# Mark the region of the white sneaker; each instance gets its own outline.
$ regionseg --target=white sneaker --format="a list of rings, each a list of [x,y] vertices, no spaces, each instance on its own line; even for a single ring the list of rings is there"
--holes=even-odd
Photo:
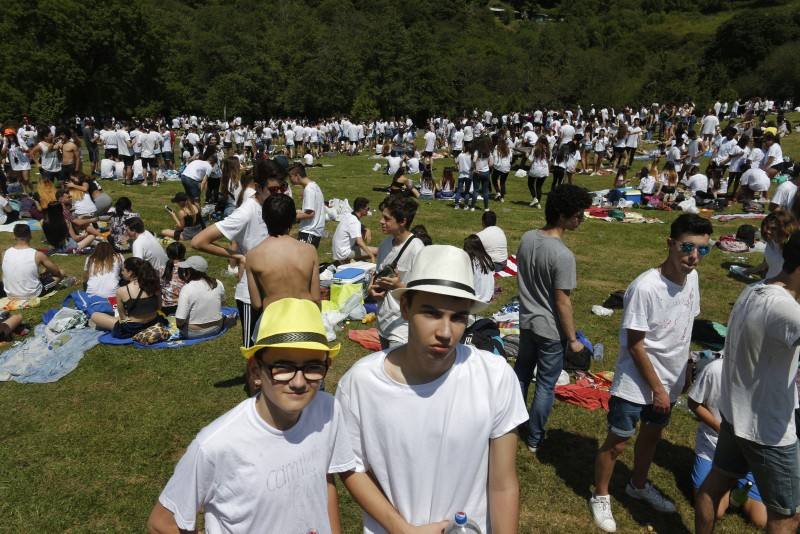
[[[529,203],[529,207],[538,207],[539,203],[539,201],[535,199]]]
[[[657,489],[648,481],[643,489],[636,489],[629,480],[625,490],[627,495],[638,500],[643,500],[656,510],[663,513],[672,513],[676,512],[675,504],[670,501]]]
[[[490,210],[489,208],[485,208],[484,211],[485,212],[489,212]]]
[[[457,210],[461,209],[461,206],[459,204],[455,204],[454,207],[455,210]]]
[[[474,212],[475,211],[475,207],[471,207],[470,210],[470,211]]]
[[[589,499],[589,501],[595,525],[605,532],[616,532],[616,524],[611,511],[611,503],[609,494],[604,496],[594,496]]]

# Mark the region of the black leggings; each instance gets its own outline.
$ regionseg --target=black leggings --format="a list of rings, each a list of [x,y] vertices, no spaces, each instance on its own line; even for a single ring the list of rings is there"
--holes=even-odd
[[[501,172],[494,169],[492,171],[492,184],[496,193],[499,193],[501,197],[505,197],[506,193],[506,183],[509,172]]]
[[[530,192],[532,199],[539,201],[541,200],[543,185],[547,178],[547,176],[541,177],[534,177],[528,176],[528,188]]]
[[[551,192],[557,187],[561,185],[564,179],[565,175],[565,170],[563,167],[555,166],[553,168],[553,182],[551,186]]]

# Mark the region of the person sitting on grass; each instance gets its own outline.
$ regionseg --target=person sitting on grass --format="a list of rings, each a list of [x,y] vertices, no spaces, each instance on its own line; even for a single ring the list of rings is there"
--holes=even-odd
[[[476,299],[481,302],[489,303],[494,295],[495,284],[494,279],[494,263],[487,253],[479,236],[475,234],[471,234],[464,239],[463,250],[469,255],[471,262],[473,271],[474,279],[473,285],[475,292]]]
[[[182,192],[177,192],[170,201],[180,206],[177,214],[170,206],[165,206],[166,211],[169,213],[175,223],[175,229],[165,229],[161,231],[161,236],[171,238],[177,241],[190,241],[196,235],[200,233],[204,227],[200,208],[189,196]]]
[[[55,288],[61,280],[66,276],[63,270],[59,267],[46,255],[30,246],[30,242],[32,237],[30,227],[24,223],[14,225],[13,234],[16,242],[4,252],[2,261],[3,283],[2,291],[4,296],[21,299],[28,299],[46,294]],[[40,275],[39,268],[44,267],[45,272]]]
[[[355,470],[356,462],[339,402],[319,388],[340,346],[328,346],[320,310],[309,300],[286,298],[272,303],[266,308],[257,333],[258,341],[249,349],[241,348],[247,360],[248,375],[258,389],[257,395],[248,398],[201,430],[189,446],[154,506],[147,523],[148,531],[154,534],[196,530],[196,515],[203,511],[205,532],[253,532],[266,531],[278,533],[341,532],[334,474]]]
[[[112,332],[113,337],[120,339],[129,339],[147,328],[156,324],[165,324],[166,320],[159,314],[161,289],[158,274],[149,262],[135,257],[126,259],[121,270],[122,277],[128,283],[116,290],[116,296],[119,319],[104,313],[96,312],[91,315],[91,320],[98,329]]]
[[[181,289],[186,284],[179,274],[178,263],[184,261],[186,252],[186,247],[180,242],[177,241],[169,244],[166,249],[168,259],[161,278],[161,288],[162,310],[165,315],[174,315],[177,309],[178,301]]]
[[[116,253],[109,242],[100,242],[95,248],[91,255],[87,258],[84,267],[84,285],[88,295],[106,298],[113,297],[119,287],[120,272],[124,259],[120,254]]]
[[[21,336],[25,336],[30,332],[30,328],[23,323],[23,316],[19,314],[8,315],[8,312],[0,312],[1,314],[6,316],[0,319],[0,342],[7,342],[12,341],[14,335]]]
[[[221,309],[224,302],[225,289],[220,281],[208,276],[208,263],[202,256],[192,256],[176,264],[181,279],[185,284],[180,291],[177,308],[175,313],[176,323],[181,333],[181,338],[190,339],[208,337],[219,333],[223,326],[223,320]]]
[[[332,250],[334,263],[338,265],[349,262],[350,259],[358,260],[367,260],[373,264],[377,253],[377,247],[368,246],[371,241],[371,232],[361,223],[361,219],[369,213],[369,200],[364,197],[358,197],[354,200],[352,213],[342,215],[341,219],[332,238]]]
[[[695,496],[711,470],[721,422],[719,408],[723,360],[719,357],[703,367],[689,392],[689,407],[700,422],[696,433],[695,458],[692,475],[693,492]],[[742,505],[742,511],[747,519],[759,529],[764,529],[767,521],[767,512],[751,472],[744,477],[738,481],[737,488],[743,488],[751,485],[745,501]],[[728,510],[730,491],[720,499],[717,511],[717,519],[721,519]]]
[[[762,238],[766,243],[763,260],[760,264],[752,267],[746,268],[742,273],[747,276],[755,274],[763,275],[765,279],[771,279],[781,273],[783,266],[783,248],[786,241],[798,228],[798,222],[790,212],[782,209],[777,209],[766,216],[762,221],[760,229]]]

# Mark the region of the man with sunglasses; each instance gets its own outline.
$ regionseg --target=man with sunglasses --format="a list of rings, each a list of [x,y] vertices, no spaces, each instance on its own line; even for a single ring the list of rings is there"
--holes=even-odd
[[[632,477],[626,486],[626,495],[644,501],[659,512],[675,513],[676,507],[647,480],[648,471],[664,427],[668,424],[673,406],[685,386],[693,321],[700,311],[700,301],[697,268],[700,261],[710,250],[709,243],[712,227],[710,221],[695,214],[682,214],[673,222],[667,243],[668,255],[662,264],[639,275],[626,290],[620,337],[620,347],[609,404],[607,436],[595,459],[595,489],[590,504],[595,524],[603,531],[616,532],[616,525],[611,510],[609,487],[616,460],[624,451],[628,442],[636,432],[637,423],[642,422],[635,447]]]
[[[330,394],[317,391],[340,347],[328,345],[320,311],[315,304],[307,300],[286,298],[272,303],[265,311],[258,333],[258,341],[250,348],[242,348],[242,353],[248,360],[248,371],[260,393],[245,400],[200,431],[178,463],[172,476],[158,499],[148,521],[148,531],[155,533],[196,530],[196,515],[203,509],[205,532],[274,532],[278,533],[341,532],[334,474],[352,471],[356,465],[340,405]]]

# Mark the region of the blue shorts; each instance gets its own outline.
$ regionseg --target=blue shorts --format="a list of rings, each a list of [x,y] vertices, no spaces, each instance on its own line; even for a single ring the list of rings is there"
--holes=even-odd
[[[698,490],[712,469],[713,462],[709,460],[696,455],[691,475],[693,487]],[[736,489],[744,487],[748,481],[753,484],[748,493],[748,498],[752,499],[759,502],[762,502],[761,496],[752,473],[748,472],[745,477],[738,480]]]
[[[654,411],[652,404],[639,404],[611,395],[609,402],[609,411],[607,417],[608,427],[608,431],[613,434],[622,438],[630,438],[635,434],[637,423],[641,420],[642,423],[651,424],[659,426],[666,426],[669,422],[672,408],[675,403],[670,404],[670,411],[666,413],[659,413]]]

